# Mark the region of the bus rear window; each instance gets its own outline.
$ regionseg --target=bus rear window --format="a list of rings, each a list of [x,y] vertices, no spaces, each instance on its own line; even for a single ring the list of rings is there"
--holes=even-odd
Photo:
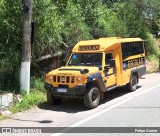
[[[122,45],[122,58],[125,59],[130,56],[141,54],[145,53],[144,52],[143,42],[132,42],[128,43],[122,43],[121,47]]]

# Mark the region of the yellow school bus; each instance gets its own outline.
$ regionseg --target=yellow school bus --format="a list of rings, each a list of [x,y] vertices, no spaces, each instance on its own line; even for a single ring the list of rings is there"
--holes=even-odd
[[[145,58],[144,43],[142,39],[138,38],[129,38],[111,37],[109,38],[102,38],[95,40],[79,41],[74,47],[71,54],[69,59],[65,66],[61,67],[46,74],[45,85],[47,92],[47,99],[48,103],[52,104],[56,104],[60,103],[62,99],[67,97],[72,98],[79,98],[83,99],[85,106],[89,108],[94,108],[98,106],[104,95],[104,92],[109,91],[116,88],[121,86],[125,86],[128,91],[135,91],[140,77],[145,74],[146,70],[145,62]]]

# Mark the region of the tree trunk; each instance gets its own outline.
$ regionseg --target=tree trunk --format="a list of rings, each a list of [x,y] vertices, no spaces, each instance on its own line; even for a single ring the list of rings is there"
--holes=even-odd
[[[20,80],[20,89],[21,91],[25,91],[28,95],[30,88],[30,67],[31,51],[31,29],[32,13],[32,0],[24,0],[23,11],[24,9],[24,14],[23,31],[23,39],[22,44],[23,42],[22,49],[22,59],[21,63]]]

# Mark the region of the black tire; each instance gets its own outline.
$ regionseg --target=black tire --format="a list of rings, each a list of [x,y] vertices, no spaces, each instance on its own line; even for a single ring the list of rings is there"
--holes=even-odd
[[[97,107],[99,105],[100,101],[100,93],[98,88],[96,87],[92,87],[88,89],[87,89],[84,95],[84,105],[88,108],[92,109]]]
[[[100,101],[102,102],[104,99],[104,92],[100,92]]]
[[[52,95],[50,91],[47,91],[47,103],[51,105],[56,105],[61,103],[62,99],[63,98],[56,98]]]
[[[126,85],[126,89],[131,92],[135,91],[137,88],[137,82],[138,84],[137,80],[138,82],[137,76],[133,74],[131,78],[131,81]]]

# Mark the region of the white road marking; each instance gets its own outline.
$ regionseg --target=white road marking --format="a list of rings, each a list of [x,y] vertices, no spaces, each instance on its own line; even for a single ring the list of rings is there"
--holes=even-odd
[[[100,115],[104,113],[113,109],[114,108],[119,106],[120,105],[125,103],[138,97],[156,88],[160,86],[160,84],[159,84],[146,90],[136,95],[130,97],[125,100],[111,106],[106,109],[103,109],[103,110],[92,115],[74,124],[69,126],[65,129],[64,129],[59,132],[63,132],[61,133],[56,133],[49,136],[59,136],[63,134],[70,129],[67,128],[72,127],[70,128],[80,126],[82,124]]]

